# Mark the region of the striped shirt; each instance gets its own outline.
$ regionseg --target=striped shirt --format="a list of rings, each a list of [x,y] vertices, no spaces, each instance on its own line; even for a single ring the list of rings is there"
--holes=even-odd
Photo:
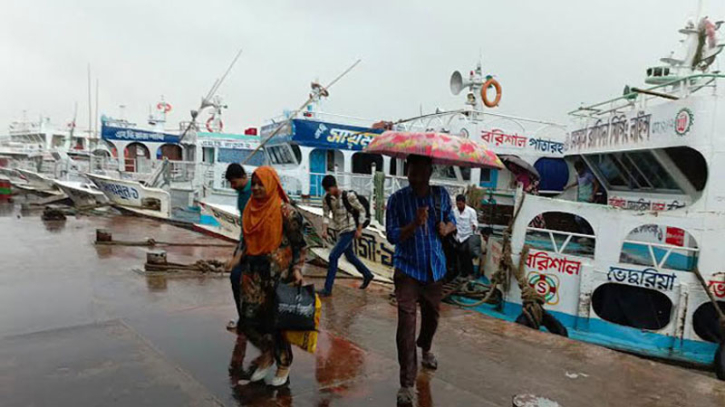
[[[354,231],[356,227],[354,215],[348,211],[344,204],[341,192],[339,197],[332,195],[326,194],[323,198],[323,221],[325,225],[329,225],[330,221],[330,212],[332,215],[332,228],[336,230],[339,234]],[[365,207],[360,203],[355,193],[351,191],[346,193],[347,199],[351,207],[357,210],[361,215],[361,222],[367,218]],[[328,195],[330,204],[328,207]]]
[[[395,246],[394,267],[409,276],[421,282],[429,282],[431,273],[434,281],[438,281],[443,278],[446,272],[446,260],[441,241],[437,231],[437,224],[442,221],[446,223],[455,223],[450,197],[444,187],[433,187],[430,194],[422,198],[418,197],[410,186],[408,186],[391,195],[388,201],[386,212],[386,232],[388,241]],[[423,207],[429,207],[429,214],[427,224],[416,228],[414,235],[405,241],[401,241],[401,234],[402,228],[410,224],[415,220],[417,209]],[[435,203],[432,194],[440,194],[440,213],[435,213]]]

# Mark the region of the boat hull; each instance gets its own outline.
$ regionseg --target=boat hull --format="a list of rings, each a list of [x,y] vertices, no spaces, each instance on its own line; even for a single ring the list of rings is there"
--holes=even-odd
[[[170,204],[170,194],[166,191],[156,188],[149,188],[136,181],[116,179],[109,177],[93,174],[85,174],[107,198],[114,205],[141,215],[164,219],[171,219]]]

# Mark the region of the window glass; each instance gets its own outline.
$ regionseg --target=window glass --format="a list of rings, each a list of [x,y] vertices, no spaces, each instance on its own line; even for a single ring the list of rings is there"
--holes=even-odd
[[[623,176],[619,166],[607,155],[593,155],[591,160],[599,172],[611,186],[618,186],[623,187],[627,186],[626,178]]]
[[[631,152],[625,153],[631,160],[638,167],[653,186],[658,189],[679,190],[679,188],[673,179],[669,175],[668,173],[649,151],[640,151],[638,152]]]

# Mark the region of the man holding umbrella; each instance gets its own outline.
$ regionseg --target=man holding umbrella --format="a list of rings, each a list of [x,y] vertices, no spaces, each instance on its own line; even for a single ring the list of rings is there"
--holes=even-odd
[[[441,187],[431,187],[430,181],[433,171],[433,164],[502,169],[503,165],[498,157],[484,146],[469,139],[448,134],[430,132],[418,133],[389,131],[375,137],[366,148],[364,152],[382,154],[397,158],[407,158],[408,167],[407,174],[409,185],[390,195],[386,209],[386,231],[388,240],[395,245],[394,264],[395,269],[394,280],[398,311],[397,344],[401,387],[397,395],[398,405],[412,405],[414,397],[413,388],[417,372],[417,346],[422,349],[422,366],[436,370],[438,362],[431,351],[433,337],[438,325],[440,303],[442,299],[442,280],[446,272],[446,258],[443,250],[442,239],[454,233],[456,228],[451,199],[447,191]],[[416,321],[417,303],[421,304],[421,331],[416,341]]]
[[[397,342],[401,388],[398,394],[398,403],[403,405],[412,404],[413,388],[417,374],[417,346],[422,349],[422,365],[430,369],[437,369],[437,360],[431,351],[432,341],[438,325],[439,311],[443,287],[442,279],[446,272],[446,260],[440,240],[456,230],[450,197],[443,187],[432,188],[429,183],[432,172],[432,160],[428,157],[412,155],[408,157],[408,175],[409,185],[390,196],[387,206],[386,229],[388,240],[396,246],[394,258],[395,273],[394,278],[398,312]],[[421,327],[419,337],[415,340],[417,305],[419,301],[421,308]]]

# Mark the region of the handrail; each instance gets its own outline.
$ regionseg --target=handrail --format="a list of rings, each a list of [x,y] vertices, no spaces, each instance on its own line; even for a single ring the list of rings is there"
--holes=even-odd
[[[617,101],[624,100],[630,101],[630,99],[639,95],[637,92],[630,92],[628,93],[613,99],[587,106],[582,106],[567,113],[573,116],[579,116],[577,113],[588,111],[595,113],[599,113],[597,108]],[[704,78],[709,78],[713,80],[723,78],[725,78],[725,75],[721,74],[696,74],[678,78],[643,90],[650,91],[690,80]]]

